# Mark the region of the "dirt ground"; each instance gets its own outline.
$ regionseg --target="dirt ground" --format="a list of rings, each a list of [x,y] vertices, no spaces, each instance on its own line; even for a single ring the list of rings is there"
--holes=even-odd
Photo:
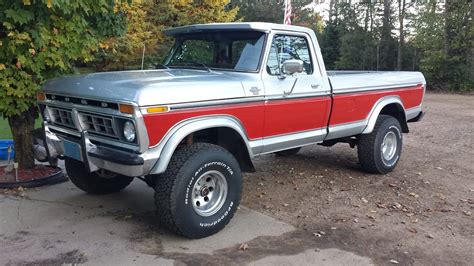
[[[278,243],[290,249],[300,245],[293,240],[299,238],[306,244],[316,241],[328,247],[337,247],[370,257],[379,264],[451,265],[472,265],[474,261],[474,166],[474,97],[448,94],[426,94],[424,106],[429,111],[421,122],[409,124],[411,133],[404,135],[404,143],[401,161],[392,173],[385,175],[371,175],[361,172],[357,160],[357,152],[346,144],[339,144],[330,148],[319,146],[304,147],[296,156],[284,157],[269,155],[258,157],[255,161],[257,173],[245,175],[243,205],[295,226],[299,231],[280,239]]]

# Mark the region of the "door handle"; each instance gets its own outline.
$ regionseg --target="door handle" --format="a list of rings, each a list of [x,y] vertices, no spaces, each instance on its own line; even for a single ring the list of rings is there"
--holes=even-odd
[[[319,84],[311,84],[311,88],[314,89],[318,89],[322,86]]]

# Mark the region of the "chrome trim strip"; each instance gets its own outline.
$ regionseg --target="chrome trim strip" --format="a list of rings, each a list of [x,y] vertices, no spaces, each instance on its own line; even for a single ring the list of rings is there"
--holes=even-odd
[[[367,119],[366,119],[358,121],[330,126],[329,125],[328,130],[329,132],[325,139],[326,140],[335,139],[344,137],[348,137],[362,133],[367,124]]]
[[[230,99],[216,100],[207,101],[199,102],[184,103],[178,104],[173,104],[169,105],[170,110],[176,110],[194,108],[206,107],[223,105],[240,104],[258,102],[263,102],[264,100],[264,96],[259,96],[255,97],[246,97]]]
[[[327,92],[320,92],[318,93],[311,93],[297,94],[285,97],[278,95],[271,96],[267,97],[263,96],[251,97],[240,98],[219,100],[214,100],[202,102],[197,102],[166,105],[168,104],[160,105],[161,106],[169,106],[169,111],[186,109],[195,108],[212,107],[216,106],[229,105],[251,103],[269,101],[291,100],[295,99],[316,98],[325,96],[329,97],[331,95]],[[149,114],[147,111],[148,106],[143,106],[139,108],[143,114]]]
[[[317,93],[312,92],[310,93],[306,93],[290,94],[289,96],[279,95],[271,95],[266,97],[266,100],[269,101],[291,100],[296,99],[315,98],[326,97],[324,96],[328,97],[332,95],[327,91],[322,91],[320,92],[315,92]]]
[[[397,89],[402,89],[419,85],[421,83],[403,83],[405,84],[401,84],[382,86],[370,86],[358,87],[346,89],[336,89],[338,88],[333,89],[333,93],[336,95],[343,94],[357,93],[361,92],[374,91],[384,90]]]
[[[249,143],[252,148],[252,152],[256,155],[260,155],[293,148],[300,147],[321,142],[323,141],[326,134],[327,128],[319,128],[302,132],[287,134],[276,136],[269,137],[258,140],[254,140],[249,142]],[[259,148],[262,151],[258,152]]]

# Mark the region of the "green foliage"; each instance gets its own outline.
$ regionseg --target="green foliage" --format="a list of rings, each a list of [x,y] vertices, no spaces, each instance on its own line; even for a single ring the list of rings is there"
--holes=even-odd
[[[431,88],[466,91],[472,90],[474,86],[473,67],[473,57],[472,53],[474,38],[474,29],[472,19],[472,2],[465,0],[453,1],[449,7],[444,7],[437,5],[430,4],[421,6],[419,10],[420,14],[415,21],[414,26],[417,33],[413,41],[414,46],[421,52],[420,68],[425,75]]]
[[[0,114],[5,117],[9,117],[20,114],[30,108],[35,103],[35,94],[42,82],[47,79],[70,72],[74,62],[80,60],[86,62],[93,59],[91,51],[97,50],[98,45],[102,39],[119,34],[124,30],[124,19],[119,12],[114,12],[112,0],[80,0],[76,1],[60,0],[43,0],[34,1],[2,0],[0,4],[0,96]]]
[[[376,68],[376,57],[373,56],[376,54],[376,42],[370,33],[364,31],[361,28],[350,32],[343,35],[341,39],[340,54],[335,64],[335,69],[350,70],[370,70]]]
[[[136,69],[140,67],[143,50],[145,46],[145,58],[144,67],[148,68],[162,61],[162,60],[170,48],[172,39],[165,37],[161,31],[166,28],[199,23],[226,22],[234,22],[239,8],[234,8],[228,9],[229,0],[165,0],[161,1],[145,0],[137,0],[129,4],[123,4],[122,9],[126,15],[128,22],[128,29],[125,35],[118,38],[112,38],[101,44],[101,48],[97,55],[98,60],[89,64],[99,70],[107,70]]]

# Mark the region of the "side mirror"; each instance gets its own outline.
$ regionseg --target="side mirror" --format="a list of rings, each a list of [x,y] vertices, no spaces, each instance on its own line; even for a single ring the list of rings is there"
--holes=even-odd
[[[302,73],[304,70],[304,62],[301,60],[295,59],[292,59],[284,61],[281,67],[281,73],[284,74],[288,75],[292,75],[296,73]]]

